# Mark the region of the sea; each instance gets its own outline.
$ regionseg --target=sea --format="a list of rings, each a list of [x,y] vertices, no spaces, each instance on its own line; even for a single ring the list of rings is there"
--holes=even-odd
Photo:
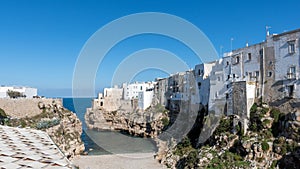
[[[63,98],[63,106],[69,110],[75,113],[82,122],[83,134],[82,132],[81,138],[84,143],[85,147],[85,151],[87,151],[89,155],[95,155],[116,154],[139,153],[154,153],[157,149],[152,139],[145,138],[135,137],[118,132],[114,131],[103,131],[91,130],[87,128],[84,118],[85,113],[87,108],[91,108],[92,98]]]

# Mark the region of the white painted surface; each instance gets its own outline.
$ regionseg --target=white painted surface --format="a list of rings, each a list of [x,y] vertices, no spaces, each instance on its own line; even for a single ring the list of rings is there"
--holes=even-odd
[[[0,87],[0,98],[8,98],[9,96],[7,95],[7,91],[11,90],[12,91],[20,92],[22,94],[26,96],[26,98],[34,98],[32,97],[37,96],[37,90],[36,88],[26,87],[22,87],[6,86],[2,86],[4,87]]]

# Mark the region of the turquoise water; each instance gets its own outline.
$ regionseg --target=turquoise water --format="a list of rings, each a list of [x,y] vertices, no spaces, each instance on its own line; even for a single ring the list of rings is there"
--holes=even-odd
[[[91,130],[87,129],[84,119],[84,115],[87,108],[91,107],[92,98],[74,98],[76,99],[68,98],[63,98],[63,106],[68,109],[75,113],[82,122],[83,128],[83,133],[81,137],[85,145],[87,151],[89,151],[89,155],[100,155],[107,154],[138,153],[146,153],[155,152],[156,148],[151,139],[147,139],[129,136],[118,132],[105,131],[101,131]],[[88,150],[92,149],[92,151]]]

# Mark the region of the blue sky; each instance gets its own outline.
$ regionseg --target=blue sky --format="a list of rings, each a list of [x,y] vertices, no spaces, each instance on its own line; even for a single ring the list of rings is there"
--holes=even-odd
[[[271,33],[279,33],[299,28],[300,13],[299,13],[300,1],[295,0],[277,1],[261,1],[257,0],[247,1],[238,0],[234,1],[204,1],[196,0],[192,1],[164,0],[103,0],[99,1],[55,0],[28,0],[24,1],[6,0],[0,0],[0,55],[1,61],[0,72],[0,85],[17,85],[37,87],[40,95],[51,96],[71,96],[73,72],[76,60],[83,46],[90,36],[107,23],[126,15],[142,12],[160,12],[172,14],[187,20],[195,25],[205,33],[211,41],[219,53],[221,45],[223,53],[231,49],[230,39],[234,37],[233,48],[244,47],[247,41],[250,45],[265,40],[265,25],[271,26]],[[110,85],[110,80],[115,68],[122,59],[133,52],[147,48],[160,48],[173,52],[184,60],[191,68],[199,62],[190,49],[179,42],[169,38],[155,35],[141,35],[124,40],[113,48],[103,62],[108,66],[99,68],[95,83],[97,90]],[[137,76],[135,80],[151,80],[155,77],[164,75],[164,73],[157,71],[144,72]]]

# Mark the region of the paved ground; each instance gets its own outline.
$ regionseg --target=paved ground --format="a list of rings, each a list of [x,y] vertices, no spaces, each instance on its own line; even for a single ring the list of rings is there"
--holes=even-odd
[[[161,169],[166,168],[157,162],[153,157],[154,154],[150,153],[136,153],[132,154],[126,154],[110,155],[88,156],[81,156],[76,158],[72,161],[74,165],[79,166],[80,169]]]
[[[29,168],[45,168],[50,169],[54,168],[63,169],[71,168],[70,163],[64,156],[46,133],[42,131],[30,129],[24,129],[4,126],[0,126],[0,168],[3,169]]]

